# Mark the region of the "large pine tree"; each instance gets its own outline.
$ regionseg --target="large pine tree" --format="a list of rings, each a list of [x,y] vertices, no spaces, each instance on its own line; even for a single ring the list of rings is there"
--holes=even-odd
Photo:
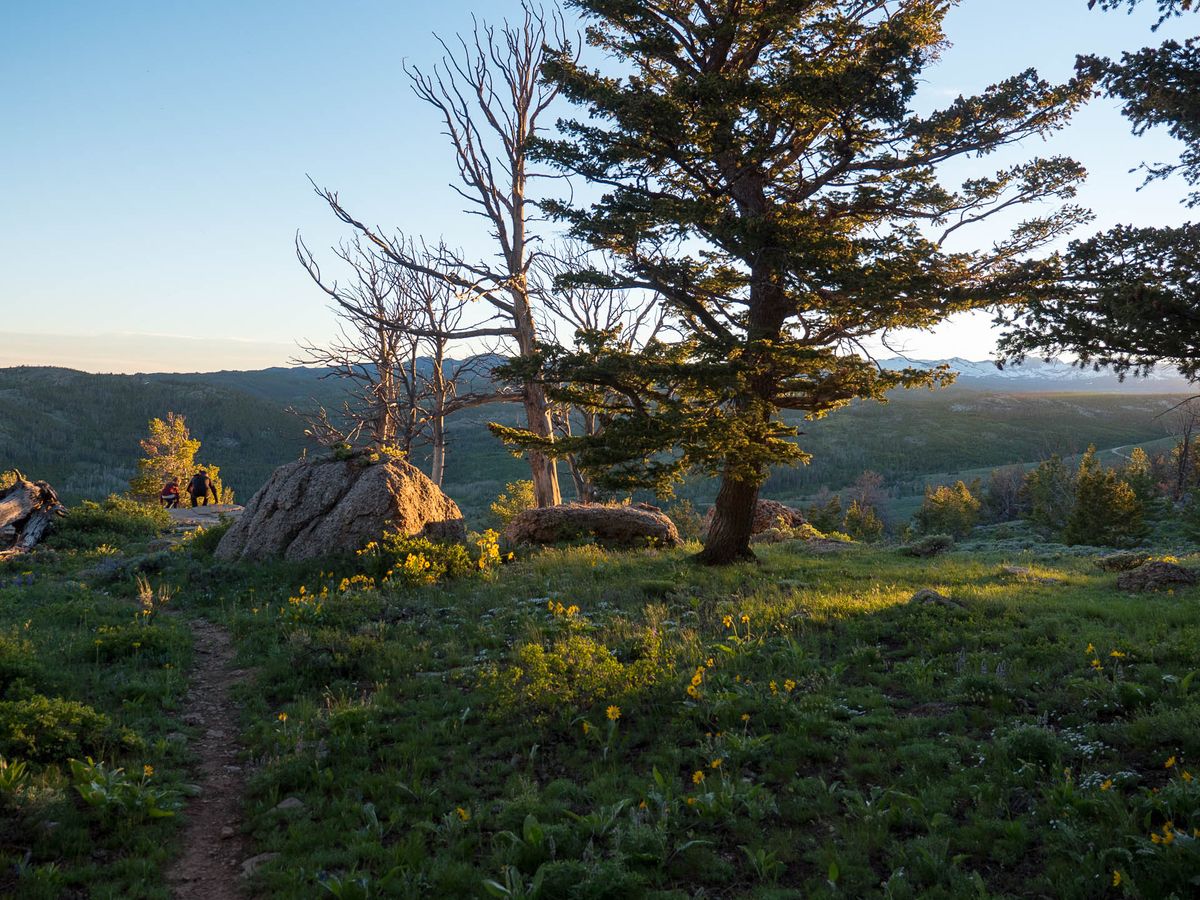
[[[884,371],[861,352],[866,339],[900,328],[928,328],[951,313],[1021,298],[1038,275],[1029,254],[1085,216],[1068,204],[1029,218],[985,251],[954,243],[961,230],[1023,203],[1070,198],[1083,170],[1068,158],[1033,159],[992,172],[983,167],[957,188],[939,177],[943,163],[976,156],[1059,127],[1090,91],[1086,80],[1052,86],[1030,70],[926,115],[913,110],[921,74],[946,45],[941,23],[953,4],[940,0],[569,0],[587,22],[588,41],[611,60],[603,71],[586,67],[567,49],[550,59],[543,73],[566,97],[587,110],[588,119],[560,123],[562,139],[540,143],[539,153],[567,173],[588,180],[599,195],[592,205],[549,204],[548,212],[570,223],[573,234],[616,258],[618,272],[577,273],[577,279],[652,292],[673,308],[683,339],[630,352],[594,335],[591,351],[559,352],[546,362],[548,377],[567,385],[563,394],[601,384],[611,391],[610,426],[601,434],[566,446],[610,486],[657,485],[697,468],[721,480],[702,560],[719,564],[751,556],[749,541],[754,502],[770,466],[806,458],[778,413],[789,408],[815,418],[856,398],[882,398],[890,388],[936,384],[947,372]]]
[[[1135,227],[1123,225],[1070,245],[1060,259],[1061,274],[1054,288],[1035,298],[1028,306],[1000,318],[1009,328],[1000,345],[1007,358],[1019,360],[1029,354],[1051,355],[1066,351],[1075,354],[1082,365],[1109,366],[1119,373],[1144,374],[1157,363],[1171,363],[1193,380],[1200,380],[1200,224],[1188,223],[1178,227]],[[1175,40],[1125,53],[1117,60],[1093,56],[1080,56],[1076,67],[1083,78],[1095,79],[1108,97],[1119,101],[1136,134],[1163,127],[1182,144],[1178,161],[1146,163],[1147,181],[1177,175],[1193,188],[1185,203],[1200,207],[1200,39]],[[1155,4],[1163,21],[1200,8],[1193,0],[1110,0],[1098,0],[1104,10]]]

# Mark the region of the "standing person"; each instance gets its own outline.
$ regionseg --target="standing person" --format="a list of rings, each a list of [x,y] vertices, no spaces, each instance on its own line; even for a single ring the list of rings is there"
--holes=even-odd
[[[188,485],[187,490],[191,498],[191,505],[194,509],[202,499],[203,505],[208,506],[208,497],[210,492],[214,502],[220,502],[213,481],[205,470],[201,469],[192,477]]]
[[[180,497],[180,490],[178,484],[178,479],[172,477],[163,488],[160,494],[160,501],[165,508],[178,508]]]

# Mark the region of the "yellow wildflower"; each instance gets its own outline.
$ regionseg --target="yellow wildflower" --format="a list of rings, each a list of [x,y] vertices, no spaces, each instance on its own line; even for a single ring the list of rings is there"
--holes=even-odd
[[[722,764],[722,760],[718,758],[711,761],[710,766],[713,769],[719,769]]]
[[[1181,778],[1186,782],[1192,782],[1193,778],[1192,774],[1188,771],[1184,770],[1181,774]]]
[[[584,736],[590,733],[591,727],[590,723],[585,720],[582,724],[582,729]]]
[[[1110,652],[1110,657],[1118,659],[1126,657],[1126,653],[1115,649]]]
[[[1113,786],[1113,780],[1110,778],[1104,781],[1100,786],[1101,791],[1106,791],[1110,790]]]
[[[1157,844],[1162,843],[1162,838],[1156,833],[1152,833],[1150,836],[1152,843]]]
[[[1177,760],[1175,755],[1171,755],[1168,759],[1164,764],[1164,768],[1167,769],[1173,768],[1176,764]]]
[[[690,796],[686,798],[686,802],[688,806],[693,806],[695,803],[695,797]]]
[[[1091,655],[1095,654],[1095,649],[1094,644],[1089,642],[1085,650],[1086,654]]]
[[[788,692],[792,692],[797,686],[794,680],[789,678],[785,680],[784,685],[784,689]]]
[[[1112,877],[1112,886],[1116,887],[1120,885],[1122,880],[1121,874],[1118,870],[1114,870]]]
[[[769,682],[769,686],[770,692],[774,695],[778,693],[778,687],[777,682],[773,680]]]
[[[466,822],[470,820],[471,816],[469,811],[462,807],[456,807],[455,811],[461,821]]]
[[[702,683],[703,679],[702,670],[697,670],[693,676],[691,680],[691,684],[698,687]]]
[[[688,686],[687,691],[688,696],[693,699],[697,699],[700,697],[700,693],[697,688],[694,684]]]
[[[750,713],[742,713],[740,719],[744,722],[749,722],[750,718]]]
[[[644,799],[640,801],[638,808],[643,810],[647,809],[647,804],[645,800]]]
[[[725,615],[723,619],[723,623],[726,628],[732,628],[733,624],[733,619],[731,615]]]
[[[704,772],[700,770],[697,770],[693,773],[692,780],[694,784],[699,785],[705,780],[705,776]]]
[[[715,660],[711,657],[706,660],[705,665],[707,668],[711,668],[715,666]]]
[[[748,614],[743,613],[740,618],[740,619],[743,624],[749,624],[750,618]]]
[[[621,716],[621,711],[618,705],[609,705],[606,710],[606,717],[611,721],[617,721]]]
[[[1093,658],[1091,662],[1091,667],[1096,670],[1102,669],[1102,664],[1098,658]]]
[[[148,778],[154,774],[154,767],[148,763],[143,766],[143,775]]]
[[[285,723],[288,719],[288,714],[285,712],[280,712],[277,716],[278,722]]]

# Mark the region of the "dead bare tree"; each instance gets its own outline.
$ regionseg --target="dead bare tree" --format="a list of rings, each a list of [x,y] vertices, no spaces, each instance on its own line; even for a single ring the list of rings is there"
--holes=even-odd
[[[520,399],[516,392],[491,386],[484,356],[477,353],[456,360],[452,354],[465,335],[475,335],[476,329],[464,323],[469,298],[451,287],[447,280],[415,269],[396,266],[374,246],[357,239],[334,250],[353,275],[347,283],[326,278],[310,249],[297,237],[296,254],[314,282],[330,297],[341,324],[339,337],[326,346],[306,344],[294,362],[329,368],[328,377],[344,378],[354,387],[337,423],[324,408],[304,414],[309,434],[322,443],[355,443],[364,432],[372,446],[397,448],[410,457],[415,447],[431,444],[431,480],[440,485],[444,478],[446,455],[446,419],[457,411],[494,402]],[[426,269],[449,255],[444,247],[428,248],[409,245],[405,251],[413,259],[424,259]]]
[[[366,433],[370,444],[377,447],[396,447],[408,454],[418,433],[418,383],[413,373],[419,353],[419,340],[407,326],[417,321],[417,309],[402,289],[390,266],[375,249],[357,237],[333,250],[351,274],[349,282],[325,281],[316,260],[298,237],[296,244],[297,255],[315,283],[333,300],[333,308],[339,319],[339,334],[327,345],[304,343],[292,363],[328,369],[326,376],[347,381],[351,394],[340,413],[341,423],[335,423],[324,408],[302,413],[309,434],[321,444],[354,443],[360,434]]]
[[[531,268],[538,258],[530,225],[536,220],[528,183],[538,174],[530,171],[529,142],[542,130],[541,121],[558,92],[539,78],[547,46],[567,43],[563,17],[525,1],[521,20],[495,27],[477,22],[470,36],[459,37],[454,47],[439,39],[445,55],[431,71],[406,66],[415,94],[436,109],[454,152],[460,183],[451,187],[468,203],[468,212],[485,219],[498,252],[491,258],[473,262],[444,250],[439,260],[411,254],[411,243],[390,238],[363,223],[346,210],[334,191],[317,189],[337,217],[375,245],[393,264],[441,281],[461,295],[480,300],[492,310],[494,321],[455,331],[455,338],[488,337],[510,340],[518,358],[535,358],[539,346],[535,296],[530,284]],[[529,430],[540,437],[554,440],[552,409],[543,385],[533,376],[524,377],[518,388]],[[539,507],[558,504],[561,498],[554,459],[539,451],[527,453]]]
[[[1187,491],[1197,465],[1196,454],[1200,431],[1200,398],[1190,398],[1169,410],[1166,420],[1168,433],[1178,437],[1178,443],[1172,456],[1174,484],[1172,490],[1173,499],[1179,501]]]

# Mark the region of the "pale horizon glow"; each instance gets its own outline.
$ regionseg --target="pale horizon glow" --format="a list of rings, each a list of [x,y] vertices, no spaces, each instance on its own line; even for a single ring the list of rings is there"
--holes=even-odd
[[[297,1],[286,6],[216,0],[203,4],[164,4],[141,0],[9,4],[0,18],[0,113],[10,129],[0,147],[0,169],[9,177],[0,211],[0,365],[55,365],[90,371],[198,371],[287,365],[301,341],[323,342],[333,334],[334,318],[292,255],[297,230],[318,254],[347,234],[312,193],[307,176],[334,189],[364,221],[459,246],[478,256],[492,253],[481,220],[462,214],[462,201],[449,189],[454,166],[433,111],[412,96],[401,70],[402,59],[427,66],[440,54],[430,32],[449,36],[470,26],[472,14],[495,21],[518,10],[517,0],[444,0],[439,4],[394,3],[389,0]],[[1137,14],[1088,12],[1086,0],[965,0],[946,20],[952,46],[929,71],[918,105],[930,109],[961,93],[972,93],[1032,65],[1052,81],[1070,77],[1076,52],[1112,54],[1194,32],[1192,20],[1170,23],[1155,35],[1151,4]],[[1040,154],[1071,154],[1092,173],[1078,200],[1097,214],[1080,236],[1122,222],[1143,225],[1177,224],[1187,219],[1179,183],[1156,183],[1139,192],[1141,163],[1176,159],[1179,148],[1161,132],[1135,139],[1113,103],[1098,100],[1055,138],[956,166],[957,178]],[[913,358],[989,358],[995,346],[988,315],[959,316],[931,331],[895,336],[892,345]],[[997,235],[982,229],[970,239],[986,243]]]

